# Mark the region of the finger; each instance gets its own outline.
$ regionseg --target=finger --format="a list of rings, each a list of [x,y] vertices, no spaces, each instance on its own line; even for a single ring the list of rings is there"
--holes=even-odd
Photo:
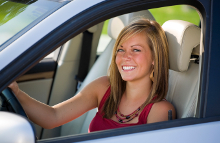
[[[13,82],[7,87],[13,88],[16,84],[15,80],[14,82]]]

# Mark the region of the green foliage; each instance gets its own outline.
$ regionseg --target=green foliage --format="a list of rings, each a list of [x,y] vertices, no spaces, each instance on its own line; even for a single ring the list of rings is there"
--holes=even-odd
[[[196,25],[199,25],[200,21],[199,15],[198,15],[197,11],[193,8],[186,5],[178,5],[174,6],[164,7],[160,8],[150,9],[150,11],[153,15],[157,22],[161,25],[166,21],[169,20],[182,20],[190,22]],[[108,24],[109,20],[106,20],[104,24],[102,34],[107,34],[107,32]]]
[[[190,22],[196,25],[199,25],[200,20],[199,16],[197,12],[194,8],[184,5],[178,5],[174,6],[164,7],[160,8],[150,9],[150,11],[158,23],[161,25],[166,21],[169,20],[182,20]]]
[[[10,2],[11,1],[0,0],[0,26],[7,22],[19,14],[24,11],[27,6],[28,5],[18,3]]]
[[[103,27],[102,34],[106,34],[107,36],[107,32],[109,20],[106,20],[104,23]]]

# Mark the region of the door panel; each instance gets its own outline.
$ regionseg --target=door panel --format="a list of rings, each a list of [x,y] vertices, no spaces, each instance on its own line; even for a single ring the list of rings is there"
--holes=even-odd
[[[48,101],[50,97],[51,87],[53,82],[53,78],[56,71],[57,64],[56,60],[58,56],[60,49],[59,47],[58,49],[53,52],[48,56],[42,60],[23,75],[17,79],[18,84],[20,89],[25,92],[33,98],[43,103],[48,104]],[[40,138],[42,130],[42,127],[38,126],[39,125],[34,124],[36,130],[36,134],[38,138]]]
[[[51,78],[47,79],[43,79],[28,81],[18,83],[20,89],[25,92],[33,98],[43,103],[47,104],[47,103],[49,96],[50,91],[52,82],[53,79]],[[34,124],[36,131],[37,138],[38,137],[40,137],[42,128],[39,126],[35,124]]]

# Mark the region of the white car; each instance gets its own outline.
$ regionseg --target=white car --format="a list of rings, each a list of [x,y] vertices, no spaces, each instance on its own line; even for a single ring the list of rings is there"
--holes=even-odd
[[[27,143],[36,142],[42,143],[97,142],[127,142],[165,142],[174,143],[197,142],[201,143],[214,142],[220,142],[219,134],[220,130],[220,88],[218,84],[220,80],[220,49],[220,30],[219,25],[220,1],[216,0],[97,0],[0,0],[0,90],[2,93],[0,96],[0,142],[23,142]],[[20,88],[34,98],[42,102],[51,106],[68,99],[73,96],[91,81],[101,76],[107,75],[112,49],[118,34],[122,28],[135,18],[140,16],[158,21],[157,16],[151,13],[155,8],[165,7],[175,5],[184,5],[187,7],[191,7],[196,10],[199,16],[200,24],[196,25],[178,18],[167,20],[162,26],[166,34],[169,45],[169,60],[170,64],[169,79],[169,88],[166,99],[173,104],[177,112],[177,119],[155,123],[88,133],[88,126],[98,109],[93,109],[80,117],[66,124],[51,130],[45,129],[33,124],[28,119],[19,102],[7,86],[15,80],[19,83]],[[99,55],[97,49],[100,39],[104,22],[109,19],[108,29],[108,33],[110,41],[106,46],[101,44],[101,49],[106,49]]]

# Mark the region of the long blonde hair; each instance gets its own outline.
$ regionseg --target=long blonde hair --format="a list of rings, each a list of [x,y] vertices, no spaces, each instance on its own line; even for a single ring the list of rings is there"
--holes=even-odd
[[[144,106],[152,102],[157,102],[162,100],[166,96],[168,88],[168,71],[169,67],[168,58],[168,45],[165,33],[161,27],[157,22],[148,20],[148,19],[141,18],[132,22],[121,31],[117,39],[113,49],[113,53],[111,63],[109,69],[109,75],[111,90],[110,96],[109,96],[104,105],[102,111],[104,114],[104,118],[111,118],[117,109],[121,100],[122,96],[125,91],[126,87],[126,83],[127,82],[122,79],[116,64],[116,58],[117,50],[120,45],[131,37],[139,33],[144,32],[145,32],[148,38],[147,38],[152,55],[154,62],[154,80],[150,94],[146,100],[144,104]],[[156,94],[157,99],[151,100],[153,99]]]

